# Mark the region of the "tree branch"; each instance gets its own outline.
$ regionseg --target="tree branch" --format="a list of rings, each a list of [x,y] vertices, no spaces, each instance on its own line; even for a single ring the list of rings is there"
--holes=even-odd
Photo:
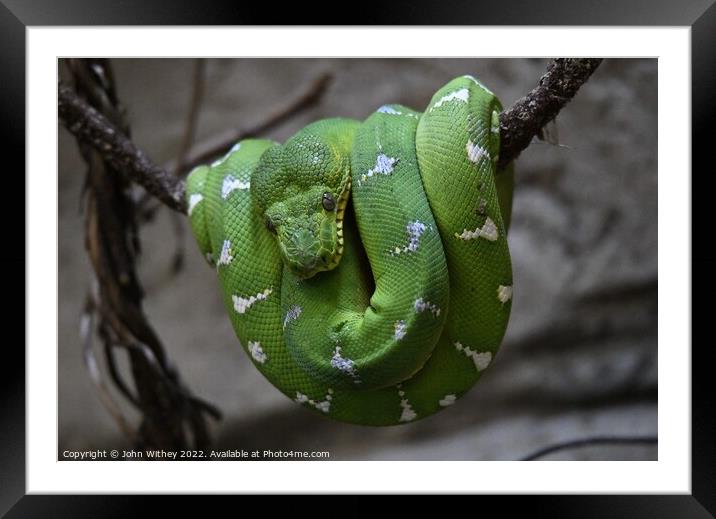
[[[553,60],[535,88],[500,115],[501,147],[498,168],[502,168],[517,157],[530,143],[532,139],[548,123],[555,118],[559,111],[575,96],[577,92],[601,63],[602,59],[557,58]]]
[[[107,118],[83,99],[72,89],[60,82],[58,89],[58,110],[59,118],[70,132],[80,141],[93,147],[111,165],[125,174],[132,180],[143,186],[146,190],[165,204],[176,211],[186,213],[186,202],[184,198],[184,182],[157,165],[122,132],[115,127]]]
[[[622,437],[614,436],[607,436],[605,437],[591,437],[577,440],[567,441],[551,445],[540,449],[521,459],[521,461],[533,461],[558,451],[566,449],[585,447],[595,445],[652,445],[658,443],[658,438],[649,436]]]
[[[100,153],[104,159],[124,172],[131,179],[144,187],[150,194],[175,211],[186,213],[186,203],[184,199],[184,182],[153,162],[129,139],[105,117],[77,95],[72,89],[60,83],[58,90],[58,106],[60,119],[67,129],[81,141],[87,143]],[[554,119],[559,112],[572,98],[601,63],[601,59],[558,58],[552,61],[534,89],[501,114],[500,121],[502,143],[498,168],[503,167],[518,156],[547,123]],[[187,158],[182,170],[190,169],[218,155],[238,140],[264,132],[317,100],[330,80],[330,76],[324,75],[317,79],[308,90],[288,106],[281,109],[255,128],[241,131],[232,131]]]

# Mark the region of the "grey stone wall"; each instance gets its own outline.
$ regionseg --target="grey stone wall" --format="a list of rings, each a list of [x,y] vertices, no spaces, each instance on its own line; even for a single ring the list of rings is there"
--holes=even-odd
[[[335,423],[317,416],[285,398],[254,369],[235,338],[221,302],[215,277],[197,252],[184,222],[185,269],[172,279],[169,267],[175,245],[170,210],[162,210],[155,221],[141,230],[144,251],[139,270],[147,291],[146,311],[187,384],[200,396],[220,406],[226,417],[212,429],[220,448],[329,450],[333,459],[518,459],[549,443],[595,435],[656,435],[657,422],[657,60],[615,59],[606,60],[559,117],[552,131],[558,144],[535,141],[518,159],[513,222],[509,240],[513,258],[515,294],[511,321],[500,353],[478,385],[455,406],[423,421],[392,428],[369,428]],[[282,141],[313,119],[334,116],[363,118],[384,103],[399,102],[422,110],[435,90],[455,76],[468,73],[478,76],[509,106],[534,86],[547,65],[544,59],[472,60],[445,59],[299,59],[291,60],[211,60],[207,63],[205,96],[197,139],[202,141],[231,127],[248,127],[264,119],[325,70],[335,76],[321,103],[265,136]],[[89,285],[90,266],[84,251],[80,197],[84,168],[71,135],[59,129],[59,448],[113,448],[127,445],[98,399],[82,363],[78,329],[84,295]],[[178,151],[190,94],[191,60],[114,60],[118,91],[128,111],[135,141],[159,164],[174,159]],[[551,459],[657,459],[656,446],[601,446],[561,451]]]

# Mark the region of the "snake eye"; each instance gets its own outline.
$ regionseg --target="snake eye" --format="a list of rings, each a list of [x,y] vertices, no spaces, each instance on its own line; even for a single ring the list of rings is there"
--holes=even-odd
[[[266,227],[271,233],[276,234],[276,230],[275,226],[273,222],[270,218],[266,218],[265,223]]]
[[[325,192],[322,197],[322,204],[323,208],[327,211],[332,211],[335,209],[336,205],[335,200],[333,196],[330,192]]]

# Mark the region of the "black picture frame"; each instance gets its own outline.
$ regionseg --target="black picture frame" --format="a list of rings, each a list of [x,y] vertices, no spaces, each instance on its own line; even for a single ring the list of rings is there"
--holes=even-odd
[[[710,196],[711,164],[707,140],[716,120],[716,5],[710,0],[679,2],[635,0],[607,0],[599,2],[564,0],[549,3],[506,0],[488,10],[474,2],[441,2],[418,9],[412,4],[397,2],[382,7],[356,9],[351,24],[448,25],[651,25],[691,27],[692,73],[692,171],[702,171],[699,190],[692,187],[692,276],[703,299],[713,292],[716,253],[711,252],[707,231],[712,220],[705,204],[696,205],[696,198]],[[2,73],[0,104],[7,171],[25,171],[25,31],[30,26],[57,25],[242,25],[258,21],[260,8],[247,13],[234,3],[208,5],[186,0],[161,1],[133,0],[118,2],[90,0],[51,1],[3,0],[0,4],[0,69]],[[716,389],[708,356],[709,342],[692,340],[692,375],[692,491],[691,495],[597,496],[531,496],[525,501],[502,497],[499,504],[502,515],[528,505],[532,515],[558,517],[691,517],[716,517]],[[3,350],[4,377],[0,377],[0,513],[12,517],[126,517],[141,509],[140,497],[118,496],[51,496],[25,495],[25,357],[16,340],[6,340]],[[25,227],[14,223],[2,227],[4,243],[24,244],[4,249],[0,257],[5,272],[25,272]],[[24,291],[4,313],[7,324],[24,322]],[[300,20],[300,14],[288,8],[261,20],[272,25]],[[705,327],[695,325],[695,316],[706,317],[710,305],[692,300],[692,332]],[[20,205],[9,214],[24,214],[25,184],[13,199]],[[343,510],[359,510],[354,496],[342,505]],[[11,282],[25,285],[18,275]],[[684,106],[688,110],[687,100],[679,100]],[[306,21],[315,26],[315,18]]]

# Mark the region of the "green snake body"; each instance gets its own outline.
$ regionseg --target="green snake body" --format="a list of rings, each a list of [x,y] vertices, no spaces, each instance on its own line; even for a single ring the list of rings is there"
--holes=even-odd
[[[385,105],[362,122],[346,119],[327,119],[308,125],[283,145],[255,138],[239,142],[222,160],[194,169],[186,182],[190,221],[198,246],[216,269],[234,330],[257,368],[284,394],[314,411],[337,420],[366,425],[393,425],[421,419],[455,403],[477,380],[494,357],[504,335],[511,308],[512,276],[507,237],[511,208],[513,176],[511,166],[497,174],[500,102],[478,80],[466,75],[450,82],[436,93],[423,114],[399,105]]]

